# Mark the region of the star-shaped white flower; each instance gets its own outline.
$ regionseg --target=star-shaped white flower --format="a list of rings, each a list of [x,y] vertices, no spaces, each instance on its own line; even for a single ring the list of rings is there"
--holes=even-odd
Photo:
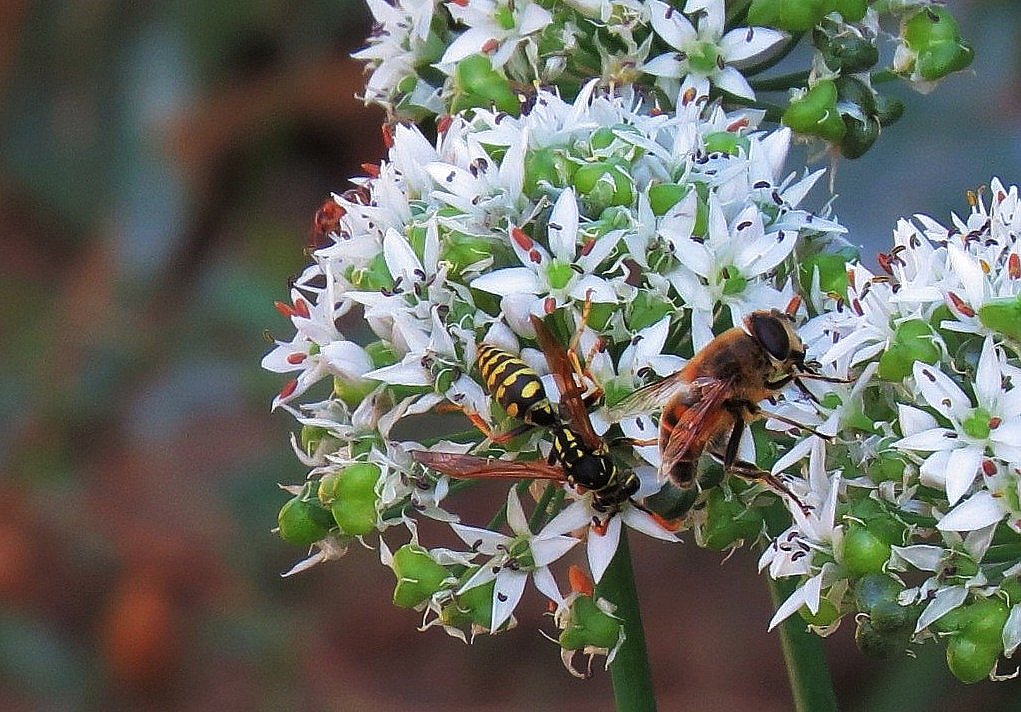
[[[676,8],[658,0],[651,2],[651,21],[655,32],[678,52],[661,55],[645,63],[644,72],[669,79],[679,80],[690,77],[699,96],[707,95],[710,83],[738,97],[754,99],[754,91],[736,67],[764,55],[784,40],[786,35],[775,30],[758,27],[742,27],[723,34],[725,22],[725,0],[690,0],[685,7],[685,13],[698,15],[697,26]]]
[[[535,42],[532,36],[544,29],[554,20],[552,14],[540,5],[529,0],[518,0],[511,2],[496,0],[466,0],[447,3],[451,17],[469,28],[450,44],[440,61],[439,65],[451,65],[470,55],[482,53],[489,55],[495,68],[505,65],[521,42]]]
[[[560,607],[563,597],[548,566],[560,558],[580,541],[576,538],[565,535],[550,523],[537,534],[532,533],[515,489],[510,488],[507,501],[507,522],[513,532],[512,536],[480,528],[455,524],[451,525],[457,535],[476,552],[491,557],[460,588],[458,593],[495,581],[492,615],[490,630],[495,632],[510,618],[522,595],[528,578],[532,578],[537,589]]]
[[[1014,463],[1021,463],[1021,388],[1004,389],[1000,358],[992,338],[987,336],[977,368],[974,383],[975,402],[948,376],[936,367],[916,362],[913,371],[915,384],[925,402],[950,422],[950,427],[941,426],[930,413],[908,405],[900,405],[900,424],[904,437],[892,445],[900,450],[930,452],[919,468],[922,483],[945,490],[950,505],[956,504],[971,488],[987,451],[994,457]]]

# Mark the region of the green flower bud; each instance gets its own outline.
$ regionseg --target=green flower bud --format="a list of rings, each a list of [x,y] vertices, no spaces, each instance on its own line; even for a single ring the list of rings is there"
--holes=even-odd
[[[830,625],[840,618],[840,612],[836,605],[828,599],[822,598],[819,603],[819,607],[816,613],[812,614],[806,606],[802,606],[797,612],[807,624],[823,627]]]
[[[459,62],[455,71],[454,91],[451,103],[451,112],[455,113],[468,108],[492,106],[499,110],[517,117],[520,112],[520,103],[507,78],[493,68],[490,58],[482,54],[474,54],[463,59]]]
[[[796,32],[807,31],[816,25],[830,9],[830,3],[825,0],[753,0],[748,12],[747,19],[748,24],[752,26],[766,26]]]
[[[881,603],[891,603],[896,604],[897,598],[902,589],[901,584],[889,575],[880,573],[865,574],[855,585],[855,606],[862,612],[869,613]]]
[[[404,608],[412,608],[425,601],[442,588],[449,575],[446,569],[432,558],[427,550],[417,545],[408,543],[394,553],[392,565],[397,581],[393,598],[394,605]]]
[[[690,185],[682,185],[674,183],[664,183],[651,186],[648,191],[649,203],[654,214],[658,217],[664,215],[682,199],[689,193],[691,189]]]
[[[324,538],[332,527],[333,523],[328,511],[321,507],[317,502],[304,493],[294,497],[284,504],[278,515],[279,536],[285,541],[296,546],[306,547]]]
[[[827,9],[827,13],[837,11],[845,21],[852,22],[860,21],[865,16],[868,4],[868,0],[830,0]]]
[[[968,66],[974,58],[974,51],[961,38],[958,23],[946,9],[938,6],[930,6],[912,16],[902,27],[902,36],[908,47],[916,53],[914,71],[925,80],[934,81]]]
[[[939,360],[940,350],[935,341],[935,335],[932,328],[924,321],[917,318],[900,323],[897,327],[892,342],[880,357],[878,374],[881,379],[890,381],[899,382],[912,373],[914,362],[934,364]]]
[[[884,566],[889,559],[891,552],[890,544],[883,541],[868,529],[857,525],[849,525],[843,541],[843,563],[848,572],[852,577],[863,576],[867,574],[881,572]]]
[[[740,539],[753,539],[762,531],[762,517],[756,508],[750,508],[735,498],[727,498],[720,487],[710,491],[706,501],[706,519],[702,529],[702,537],[706,547],[718,551],[724,550]]]
[[[747,137],[728,131],[718,131],[705,135],[704,140],[705,149],[709,153],[721,153],[729,155],[737,155],[743,151],[746,155],[750,146],[750,142]]]
[[[891,452],[884,452],[872,463],[868,469],[867,474],[871,480],[877,484],[885,481],[902,482],[906,462],[895,454]]]
[[[367,267],[358,269],[350,268],[344,276],[359,290],[377,292],[383,289],[390,290],[393,286],[393,280],[383,254],[381,253],[371,259]]]
[[[881,659],[888,658],[905,650],[910,642],[910,629],[897,629],[893,631],[879,631],[870,618],[860,617],[858,621],[855,636],[855,641],[860,651],[867,656]]]
[[[549,148],[530,150],[525,161],[525,172],[523,190],[526,195],[535,198],[542,194],[542,182],[558,188],[563,187],[569,184],[577,167],[576,163],[568,158],[563,149]]]
[[[825,293],[834,293],[845,297],[848,285],[847,264],[845,257],[840,254],[817,252],[802,260],[799,266],[799,270],[802,284],[807,294],[811,286],[814,272],[818,272],[820,289]]]
[[[657,297],[646,291],[639,291],[628,307],[629,310],[626,319],[629,329],[636,332],[654,324],[673,311],[673,307],[669,302]]]
[[[791,101],[782,117],[782,123],[802,134],[815,135],[830,141],[838,141],[847,130],[836,107],[837,89],[833,81],[825,80],[819,82],[802,96]]]
[[[391,344],[383,341],[374,341],[364,347],[375,368],[382,368],[386,366],[392,365],[399,360]]]
[[[894,123],[902,116],[905,110],[905,103],[898,98],[878,93],[875,96],[876,113],[876,117],[879,121],[881,126],[885,127]]]
[[[457,595],[455,602],[443,608],[440,615],[442,622],[446,625],[457,627],[463,627],[470,624],[488,630],[492,622],[492,610],[495,585],[495,580],[467,590]]]
[[[356,408],[363,400],[367,396],[376,388],[377,383],[371,380],[359,378],[352,380],[336,376],[333,379],[333,394],[351,408]]]
[[[980,323],[987,328],[997,332],[1012,340],[1021,342],[1021,293],[1015,297],[1010,297],[991,299],[978,308],[977,312]]]
[[[995,665],[1001,650],[999,646],[975,640],[964,634],[947,636],[947,645],[946,656],[948,668],[959,680],[968,684],[978,682],[988,677]]]
[[[849,115],[844,115],[844,123],[847,130],[839,143],[841,154],[848,159],[855,159],[865,154],[879,136],[881,127],[879,120],[873,116],[869,116],[864,119],[860,119]]]
[[[347,534],[361,536],[376,530],[378,495],[375,488],[381,474],[379,467],[371,463],[357,463],[344,469],[331,483],[331,490],[325,497],[331,504],[330,508],[337,525]]]
[[[634,187],[627,162],[619,158],[610,158],[605,160],[584,164],[575,171],[572,182],[575,187],[584,198],[591,214],[600,214],[607,208],[614,205],[631,205],[634,200]]]
[[[816,45],[820,50],[823,60],[831,70],[847,73],[854,73],[866,71],[878,63],[879,55],[878,49],[874,42],[850,33],[833,36],[829,36],[822,32],[816,31]]]
[[[558,643],[566,650],[578,650],[587,647],[593,647],[601,649],[612,649],[618,642],[622,625],[621,621],[606,613],[597,606],[595,601],[590,596],[578,596],[572,603],[568,623],[559,636]]]
[[[301,427],[300,436],[300,441],[302,449],[305,453],[313,453],[324,439],[328,437],[328,430],[324,427],[305,425]]]

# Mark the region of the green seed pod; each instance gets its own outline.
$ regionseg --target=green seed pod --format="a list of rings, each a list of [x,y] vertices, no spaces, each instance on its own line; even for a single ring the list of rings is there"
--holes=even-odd
[[[948,668],[959,680],[968,684],[978,682],[988,677],[996,664],[996,660],[1000,653],[1000,647],[972,639],[966,634],[957,634],[946,637],[947,645],[946,656]]]
[[[879,121],[881,126],[885,127],[892,124],[901,118],[905,110],[905,106],[904,102],[897,98],[882,94],[876,93],[875,97],[876,113],[876,117]]]
[[[658,297],[653,297],[648,291],[639,291],[633,300],[629,303],[626,319],[629,329],[636,332],[654,324],[673,311],[672,304]]]
[[[940,350],[935,341],[936,337],[934,331],[924,320],[913,319],[900,323],[897,327],[892,342],[880,357],[878,374],[881,379],[895,382],[899,382],[912,373],[914,362],[933,364],[939,360]]]
[[[601,649],[612,649],[618,642],[622,625],[621,621],[609,615],[600,609],[590,596],[579,596],[572,602],[568,624],[560,635],[558,641],[564,650],[578,650],[589,646]]]
[[[791,101],[782,116],[782,123],[800,133],[818,136],[832,142],[839,141],[847,130],[836,107],[837,89],[833,81],[825,80],[819,82],[800,97]]]
[[[425,549],[415,544],[408,544],[403,546],[394,553],[392,566],[397,579],[393,600],[394,604],[403,608],[412,608],[425,601],[442,588],[445,581],[449,576],[447,570],[433,559]]]
[[[451,112],[455,113],[468,108],[477,107],[493,107],[514,116],[519,116],[521,106],[518,97],[511,87],[507,78],[493,68],[491,60],[483,54],[475,54],[464,58],[459,62],[455,71],[455,86],[451,104]]]
[[[379,498],[375,488],[381,474],[379,467],[370,463],[357,463],[344,469],[331,483],[331,491],[326,497],[331,499],[331,511],[337,524],[345,533],[358,536],[365,535],[375,530],[378,516],[377,505]]]
[[[1021,293],[1017,297],[993,298],[978,308],[977,312],[980,323],[987,328],[997,332],[1015,341],[1021,342]]]
[[[809,256],[800,263],[799,270],[802,284],[807,294],[811,287],[813,274],[818,271],[820,289],[825,293],[834,293],[846,297],[848,283],[846,258],[839,254],[818,252]]]
[[[561,188],[569,184],[577,167],[576,163],[569,158],[563,149],[551,148],[531,149],[525,159],[525,172],[523,190],[529,197],[536,198],[544,193],[542,187],[544,183],[554,187]]]
[[[333,394],[351,408],[356,408],[363,400],[367,396],[376,388],[377,384],[375,381],[360,378],[351,380],[337,376],[333,376]]]
[[[590,214],[600,215],[607,207],[617,205],[630,206],[634,200],[634,186],[627,162],[617,157],[582,165],[574,173],[572,183],[584,199]]]
[[[865,574],[855,585],[855,605],[861,612],[870,613],[880,603],[896,603],[898,595],[902,589],[901,584],[889,575],[880,573]]]
[[[860,651],[867,656],[882,659],[888,658],[901,653],[908,645],[910,641],[910,629],[900,629],[893,631],[878,631],[870,618],[861,617],[858,621],[855,636],[855,641]]]
[[[913,607],[900,605],[894,600],[880,600],[870,609],[870,615],[874,629],[878,632],[885,633],[896,631],[902,631],[906,628],[912,631],[918,614]]]
[[[845,21],[852,22],[857,22],[864,18],[867,10],[868,0],[831,0],[828,6],[827,12],[837,11]]]
[[[747,21],[750,26],[766,26],[794,32],[801,32],[809,30],[817,24],[830,9],[830,3],[825,0],[753,0],[748,12]]]
[[[930,6],[918,12],[905,22],[902,28],[902,37],[907,46],[916,53],[914,70],[919,76],[928,81],[937,80],[953,72],[961,70],[970,64],[974,56],[972,48],[963,41],[957,21],[944,7]]]
[[[297,546],[306,547],[322,539],[326,536],[333,525],[329,512],[322,508],[318,503],[302,495],[298,495],[286,502],[280,510],[278,516],[279,535],[284,541]]]
[[[842,561],[850,576],[855,577],[873,573],[880,573],[891,555],[891,545],[883,541],[868,529],[857,525],[850,525],[843,539],[843,552]]]
[[[702,536],[706,547],[718,551],[724,550],[740,539],[750,539],[756,537],[762,530],[762,516],[756,508],[750,508],[735,498],[727,498],[720,488],[711,489],[706,501],[706,520],[702,528]]]
[[[751,144],[747,137],[728,131],[718,131],[707,134],[704,138],[704,142],[705,148],[708,153],[720,153],[730,155],[737,155],[741,152],[747,153]]]
[[[469,625],[473,625],[488,630],[492,622],[492,609],[495,586],[495,581],[491,581],[485,584],[467,590],[457,595],[455,601],[442,609],[440,616],[443,624],[460,628]]]
[[[853,34],[841,34],[834,36],[829,36],[817,29],[815,37],[815,43],[821,53],[823,60],[831,70],[846,73],[854,73],[866,71],[875,65],[879,58],[879,52],[875,43],[864,38]]]
[[[303,452],[309,454],[315,452],[324,439],[328,438],[328,429],[317,426],[303,425],[300,432],[300,441]]]
[[[673,183],[663,183],[651,186],[648,191],[649,203],[654,214],[659,217],[664,215],[690,192],[692,186]]]
[[[808,624],[823,627],[830,625],[840,618],[841,614],[836,605],[828,599],[822,598],[819,603],[819,607],[816,613],[812,614],[806,606],[802,606],[798,611],[801,618]]]

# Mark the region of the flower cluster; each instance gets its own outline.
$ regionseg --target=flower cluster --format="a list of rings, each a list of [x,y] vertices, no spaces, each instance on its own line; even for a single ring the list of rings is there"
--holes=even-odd
[[[835,438],[827,444],[814,434],[791,449],[774,465],[777,472],[798,465],[809,473],[807,499],[819,504],[811,516],[795,516],[795,524],[771,543],[759,562],[773,577],[798,576],[801,583],[795,594],[779,610],[773,624],[798,610],[823,631],[833,628],[842,613],[859,612],[857,639],[863,650],[884,654],[904,649],[910,640],[944,639],[950,668],[961,680],[974,681],[995,673],[996,658],[1013,654],[1021,641],[1021,387],[1021,212],[1017,189],[993,180],[987,196],[970,195],[971,211],[964,219],[954,215],[949,228],[922,214],[897,224],[892,250],[879,256],[880,275],[858,263],[815,270],[817,316],[803,328],[812,355],[835,374],[856,374],[854,386],[818,392],[818,402],[797,403],[798,418]]]
[[[293,448],[311,472],[279,515],[280,536],[313,552],[296,570],[343,554],[353,540],[376,545],[398,579],[394,603],[423,610],[427,621],[457,635],[506,629],[529,581],[554,603],[571,651],[607,648],[583,637],[578,616],[590,615],[610,626],[612,602],[560,591],[554,566],[584,539],[589,577],[598,583],[614,556],[623,527],[674,542],[679,525],[649,511],[662,484],[656,475],[660,452],[640,442],[657,429],[651,415],[639,414],[617,425],[596,407],[590,421],[616,463],[639,478],[633,497],[607,505],[596,492],[561,480],[533,490],[531,511],[520,501],[526,486],[512,481],[506,504],[485,528],[461,522],[456,493],[473,482],[416,463],[412,451],[434,452],[456,464],[481,455],[518,465],[549,455],[552,429],[536,427],[507,442],[498,435],[522,424],[506,412],[475,365],[480,342],[497,347],[531,365],[554,402],[561,391],[536,340],[533,318],[541,318],[567,350],[572,341],[584,384],[599,388],[610,405],[648,381],[675,372],[718,333],[757,309],[784,309],[804,283],[793,256],[839,240],[840,224],[799,206],[822,173],[784,174],[790,131],[758,132],[759,111],[727,113],[717,105],[690,104],[672,116],[645,109],[639,96],[601,91],[593,81],[570,103],[551,92],[537,92],[531,110],[517,118],[483,108],[454,117],[433,143],[413,127],[397,125],[387,159],[335,200],[340,219],[306,271],[293,282],[290,303],[277,305],[297,332],[266,355],[264,367],[293,375],[273,403],[291,412],[302,426]],[[759,538],[765,528],[761,506],[783,507],[762,485],[712,489],[706,512],[739,507],[748,540]],[[461,412],[480,429],[424,434],[423,413]],[[682,521],[702,538],[725,540],[714,528],[730,514],[706,517],[701,504]],[[439,527],[447,527],[465,545],[455,550],[421,545]],[[362,316],[370,334],[355,338],[338,327],[349,312]],[[755,461],[753,437],[742,438],[743,458]],[[667,514],[675,518],[691,509],[691,500]]]
[[[752,106],[761,92],[774,94],[769,120],[782,120],[801,134],[827,140],[848,157],[861,156],[878,137],[880,127],[896,120],[904,109],[900,102],[876,91],[871,82],[880,60],[881,19],[892,15],[900,20],[890,66],[884,70],[886,78],[901,77],[920,90],[929,91],[940,78],[969,66],[973,52],[961,37],[957,23],[945,8],[927,1],[871,3],[860,0],[726,2],[722,0],[692,0],[673,4],[658,0],[575,0],[560,2],[525,0],[456,0],[440,3],[429,0],[369,0],[377,27],[366,48],[354,55],[368,63],[369,73],[365,99],[383,105],[394,118],[417,120],[471,107],[495,108],[518,115],[522,90],[537,86],[555,86],[569,99],[594,77],[605,87],[634,86],[667,110],[700,96],[722,97],[732,106]],[[812,47],[812,59],[804,70],[781,76],[762,76],[802,43],[802,39]]]

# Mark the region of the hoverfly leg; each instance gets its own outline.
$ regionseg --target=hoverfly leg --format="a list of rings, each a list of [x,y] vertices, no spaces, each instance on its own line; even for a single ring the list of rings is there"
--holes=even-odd
[[[827,434],[823,433],[808,425],[799,422],[791,418],[766,410],[758,409],[758,413],[763,417],[776,420],[803,431],[807,432],[828,442],[834,439],[836,435]]]
[[[731,473],[748,480],[761,482],[774,491],[785,496],[798,506],[807,517],[813,509],[803,503],[778,477],[754,464],[743,461],[735,461],[729,469]]]

